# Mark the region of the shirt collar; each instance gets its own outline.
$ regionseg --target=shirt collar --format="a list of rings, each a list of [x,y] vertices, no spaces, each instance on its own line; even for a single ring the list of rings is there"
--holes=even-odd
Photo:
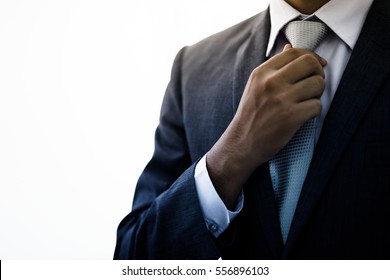
[[[309,17],[315,16],[323,22],[352,49],[355,45],[358,38],[368,12],[371,5],[374,0],[331,0],[311,15]],[[301,13],[295,9],[283,0],[270,0],[270,7],[271,29],[267,50],[267,55],[268,57],[275,43],[275,41],[281,29],[289,22],[301,16]]]

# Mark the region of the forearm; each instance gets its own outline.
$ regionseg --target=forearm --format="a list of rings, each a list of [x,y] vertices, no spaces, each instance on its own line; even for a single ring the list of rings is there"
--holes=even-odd
[[[229,130],[233,130],[232,126],[236,126],[233,122],[218,141],[212,148],[207,155],[207,169],[214,186],[216,190],[228,209],[232,208],[236,201],[238,196],[242,190],[243,186],[256,167],[256,163],[250,164],[246,155],[246,147],[240,143],[240,138],[233,135],[233,137]]]

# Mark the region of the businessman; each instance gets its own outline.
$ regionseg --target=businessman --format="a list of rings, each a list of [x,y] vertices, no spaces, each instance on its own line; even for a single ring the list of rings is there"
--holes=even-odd
[[[163,102],[159,124],[155,136],[155,152],[139,179],[135,193],[132,211],[119,225],[114,259],[212,259],[221,257],[225,259],[390,259],[390,4],[387,0],[272,0],[268,9],[243,22],[180,51],[175,60],[170,81]]]

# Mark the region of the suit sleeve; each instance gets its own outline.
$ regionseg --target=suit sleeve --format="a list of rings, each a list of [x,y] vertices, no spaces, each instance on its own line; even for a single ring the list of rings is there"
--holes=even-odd
[[[196,163],[191,162],[184,126],[181,86],[181,63],[185,48],[176,57],[172,71],[171,79],[165,94],[160,116],[160,122],[155,134],[155,150],[152,158],[141,175],[137,184],[131,213],[124,218],[118,227],[116,248],[113,259],[214,259],[220,256],[210,233],[206,227],[197,196],[194,177]]]

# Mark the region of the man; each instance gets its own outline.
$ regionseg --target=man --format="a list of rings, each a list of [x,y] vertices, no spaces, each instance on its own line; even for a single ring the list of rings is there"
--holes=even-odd
[[[228,259],[390,259],[390,10],[390,3],[386,0],[271,0],[269,9],[229,29],[182,50],[176,58],[162,107],[159,127],[156,131],[155,153],[139,179],[134,198],[132,211],[119,225],[115,257],[119,259],[209,259],[222,257]],[[295,183],[288,182],[280,197],[280,178],[278,156],[285,151],[289,157],[292,153],[288,148],[306,124],[314,120],[313,150],[312,155],[303,148],[305,154],[309,154],[309,165],[304,168],[302,182],[296,190],[295,203],[283,213],[283,207],[295,199],[288,193]],[[328,30],[325,37],[312,51],[292,46],[287,32],[289,23],[296,20],[318,22]],[[287,169],[292,177],[299,175],[288,162]]]

